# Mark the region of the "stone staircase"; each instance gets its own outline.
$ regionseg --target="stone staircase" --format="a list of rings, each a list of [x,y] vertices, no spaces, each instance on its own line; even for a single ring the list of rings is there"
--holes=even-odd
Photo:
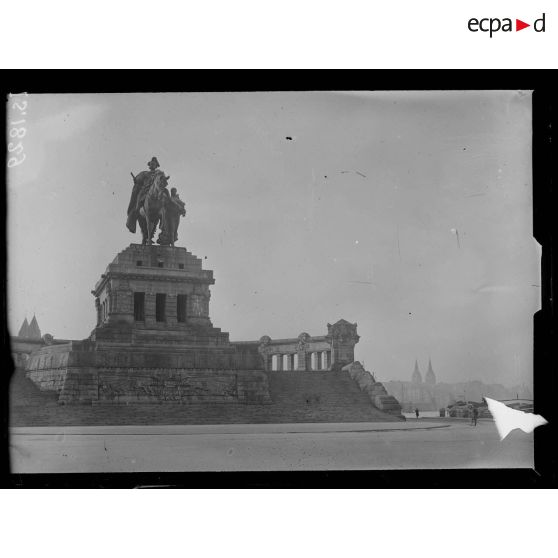
[[[19,407],[52,406],[57,406],[58,397],[58,393],[53,391],[41,391],[32,380],[26,377],[24,370],[18,368],[13,372],[10,382],[10,405]]]
[[[45,425],[49,424],[44,417],[47,417],[58,411],[58,393],[51,391],[41,391],[30,379],[25,376],[24,370],[18,368],[13,373],[10,380],[9,391],[9,400],[10,426],[26,425]],[[37,414],[45,416],[40,419]]]
[[[270,394],[275,408],[273,412],[287,419],[279,422],[364,422],[391,421],[395,418],[375,408],[371,403],[367,394],[362,391],[346,371],[318,371],[314,372],[278,371],[268,373]]]
[[[251,405],[231,403],[151,404],[107,405],[56,405],[57,394],[52,392],[41,392],[22,374],[18,376],[12,392],[11,426],[82,425],[196,424],[330,422],[375,422],[400,420],[375,408],[366,393],[362,392],[356,383],[346,371],[336,372],[315,372],[280,371],[267,372],[272,403]]]

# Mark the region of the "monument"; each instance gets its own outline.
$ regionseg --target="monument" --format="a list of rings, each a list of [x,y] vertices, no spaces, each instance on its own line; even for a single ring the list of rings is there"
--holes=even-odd
[[[157,243],[163,245],[173,245],[179,237],[177,233],[180,216],[186,216],[185,205],[180,198],[175,187],[170,189],[170,194],[167,187],[170,176],[166,176],[162,170],[158,170],[160,166],[156,157],[153,158],[147,163],[149,170],[140,172],[137,176],[131,173],[134,183],[127,212],[126,226],[132,233],[136,233],[136,223],[139,223],[142,233],[142,244],[152,244],[155,230],[159,223],[161,230]]]
[[[212,325],[209,310],[211,287],[215,282],[212,271],[203,269],[201,260],[183,247],[176,246],[180,218],[186,215],[185,205],[175,189],[168,190],[169,176],[160,170],[157,158],[153,157],[148,164],[149,170],[135,175],[127,213],[126,227],[134,234],[138,223],[142,234],[142,244],[133,243],[116,255],[91,291],[95,304],[96,324],[88,338],[80,341],[53,342],[52,337],[30,353],[26,361],[26,375],[42,390],[57,391],[59,404],[122,405],[149,403],[171,404],[218,403],[272,406],[280,400],[290,372],[294,374],[289,385],[296,386],[305,373],[309,381],[304,389],[319,393],[313,400],[341,409],[341,405],[353,405],[383,419],[401,417],[401,409],[393,399],[386,399],[379,383],[354,360],[354,348],[359,339],[357,325],[342,319],[327,325],[327,335],[313,337],[304,332],[294,338],[273,340],[264,334],[258,341],[230,342],[229,334]],[[156,245],[153,239],[158,225],[160,231]],[[343,389],[352,395],[343,398]],[[305,398],[309,405],[312,395]]]

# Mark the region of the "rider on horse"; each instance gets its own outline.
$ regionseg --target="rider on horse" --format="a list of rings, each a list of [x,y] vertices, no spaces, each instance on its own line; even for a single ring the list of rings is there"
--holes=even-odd
[[[160,166],[156,157],[153,157],[147,164],[150,170],[146,171],[142,171],[134,177],[134,186],[131,195],[127,213],[128,214],[126,225],[130,232],[135,233],[136,231],[136,223],[139,215],[139,211],[151,186],[152,186],[157,174],[163,171],[157,170]]]
[[[183,218],[186,214],[185,205],[173,187],[169,194],[168,185],[169,177],[161,170],[157,158],[153,157],[148,164],[149,170],[140,172],[137,176],[132,175],[134,179],[134,183],[128,208],[126,226],[132,233],[136,233],[136,224],[139,223],[142,234],[142,244],[153,244],[153,235],[158,224],[162,232],[157,240],[159,244],[173,246],[178,238],[177,231],[181,215]]]

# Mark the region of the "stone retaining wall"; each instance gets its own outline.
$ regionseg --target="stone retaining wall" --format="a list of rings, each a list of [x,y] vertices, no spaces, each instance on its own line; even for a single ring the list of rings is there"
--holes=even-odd
[[[26,376],[34,382],[41,391],[55,391],[60,392],[64,385],[68,368],[59,368],[55,369],[32,370],[26,373]]]
[[[86,341],[75,341],[63,345],[43,347],[30,355],[25,364],[28,370],[48,370],[71,367],[127,368],[202,369],[220,369],[251,370],[263,368],[263,361],[256,345],[233,345],[222,347],[189,347],[184,344],[170,345],[167,339],[167,345],[121,346],[117,345],[99,348],[93,343]]]
[[[348,371],[352,379],[356,381],[361,390],[367,393],[373,405],[384,412],[399,417],[403,417],[401,405],[393,396],[389,395],[381,382],[376,382],[372,374],[364,369],[360,362],[356,361],[343,367],[343,370]]]
[[[27,376],[43,391],[59,391],[59,404],[106,404],[161,403],[224,403],[265,404],[271,402],[269,392],[267,377],[262,371],[254,370],[186,370],[155,368],[119,368],[71,367],[50,370],[46,369],[28,372]]]

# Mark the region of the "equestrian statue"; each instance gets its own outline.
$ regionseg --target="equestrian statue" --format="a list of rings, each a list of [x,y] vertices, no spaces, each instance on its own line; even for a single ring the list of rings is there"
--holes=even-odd
[[[168,182],[170,178],[161,170],[158,159],[154,157],[147,163],[149,170],[143,171],[136,175],[131,172],[134,183],[128,207],[126,226],[130,232],[135,233],[138,222],[142,233],[142,244],[147,245],[153,244],[153,239],[157,224],[161,228],[157,243],[161,245],[174,245],[178,238],[177,233],[180,217],[186,215],[185,204],[180,198],[175,187],[168,191]]]

